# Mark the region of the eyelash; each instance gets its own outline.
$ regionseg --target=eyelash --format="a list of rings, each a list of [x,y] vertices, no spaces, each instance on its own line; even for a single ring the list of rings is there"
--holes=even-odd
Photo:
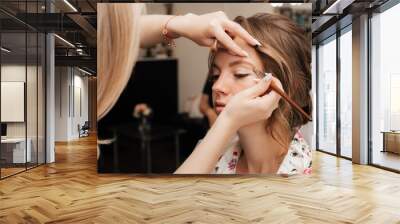
[[[243,78],[246,77],[250,75],[249,73],[237,73],[233,75],[236,76],[234,77],[241,79],[239,78]]]
[[[236,73],[234,74],[235,78],[239,79],[244,78],[250,75],[250,73]],[[209,79],[210,81],[214,83],[215,82],[217,81],[220,75],[211,75]]]

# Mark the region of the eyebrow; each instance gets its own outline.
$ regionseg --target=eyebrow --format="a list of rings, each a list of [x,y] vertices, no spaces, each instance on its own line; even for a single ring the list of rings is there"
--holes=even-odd
[[[250,65],[254,70],[255,68],[255,67],[251,62],[241,59],[237,60],[236,60],[230,63],[229,66],[232,67],[239,64],[243,64],[242,63]]]
[[[256,69],[255,65],[248,61],[241,59],[239,59],[234,61],[230,63],[229,62],[229,67],[231,67],[235,66],[239,64],[244,64],[242,63],[250,65],[255,72],[256,70]],[[211,66],[216,68],[219,69],[220,69],[218,65],[214,62],[213,62]]]

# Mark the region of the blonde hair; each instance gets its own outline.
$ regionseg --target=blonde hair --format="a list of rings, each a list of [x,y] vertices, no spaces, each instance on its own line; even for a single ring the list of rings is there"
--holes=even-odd
[[[107,114],[115,104],[130,78],[131,74],[139,52],[139,22],[140,16],[144,7],[144,3],[130,4],[121,4],[99,3],[97,6],[98,23],[97,36],[97,74],[97,120],[99,120]]]

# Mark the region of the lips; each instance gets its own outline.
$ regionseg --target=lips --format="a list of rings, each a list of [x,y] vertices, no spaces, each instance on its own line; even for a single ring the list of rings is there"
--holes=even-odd
[[[217,102],[219,101],[215,102],[215,109],[217,113],[220,113],[224,108],[226,104],[222,102]]]

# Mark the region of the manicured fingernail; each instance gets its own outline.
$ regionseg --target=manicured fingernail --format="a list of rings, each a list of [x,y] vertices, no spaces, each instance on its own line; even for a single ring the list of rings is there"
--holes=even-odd
[[[265,76],[263,77],[263,81],[267,82],[268,81],[272,78],[272,74],[270,73],[265,73]]]
[[[249,55],[246,51],[242,51],[242,53],[245,57],[249,57]]]
[[[255,43],[254,47],[261,47],[262,46],[260,42],[256,40],[256,45]]]

